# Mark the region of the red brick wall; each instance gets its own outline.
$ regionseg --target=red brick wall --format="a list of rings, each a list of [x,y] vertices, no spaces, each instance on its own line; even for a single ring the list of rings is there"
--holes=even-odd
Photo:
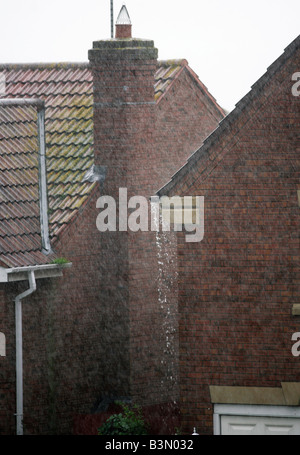
[[[291,356],[292,334],[299,331],[300,319],[292,316],[292,305],[300,301],[299,270],[300,260],[299,235],[300,213],[297,197],[299,185],[299,130],[300,118],[299,99],[291,94],[291,76],[300,68],[300,54],[299,49],[264,86],[254,88],[256,94],[233,120],[195,164],[191,166],[173,191],[182,194],[205,196],[205,233],[202,243],[186,243],[183,236],[179,236],[178,256],[179,266],[180,393],[184,428],[188,431],[192,426],[196,426],[200,434],[211,434],[213,409],[210,399],[209,385],[280,387],[281,382],[300,382],[299,358]]]
[[[64,271],[64,277],[37,281],[37,291],[23,302],[24,396],[24,434],[71,434],[74,414],[89,414],[104,394],[130,397],[145,405],[178,401],[178,339],[176,263],[176,257],[166,238],[158,244],[155,233],[100,233],[96,227],[96,201],[101,194],[117,195],[118,188],[125,185],[129,190],[129,194],[151,196],[184,161],[195,145],[182,149],[184,129],[174,130],[181,110],[198,92],[187,74],[176,82],[179,94],[173,104],[169,94],[159,105],[155,106],[153,87],[156,62],[152,60],[118,66],[120,62],[109,62],[94,69],[95,104],[95,164],[108,166],[107,180],[102,192],[98,184],[89,201],[54,246],[59,255],[65,257],[73,263],[72,268]],[[27,287],[27,283],[1,285],[0,302],[1,330],[6,334],[7,356],[1,359],[0,380],[0,434],[15,434],[15,361],[14,298]],[[198,108],[205,106],[205,100],[195,101],[185,128],[194,128],[198,121],[192,122]],[[131,102],[147,101],[146,105],[109,106],[110,101],[121,100]],[[199,138],[207,132],[208,124],[200,111],[199,118],[204,125]],[[167,269],[163,270],[157,261],[163,257],[167,262]],[[177,158],[168,164],[166,158],[171,152]],[[213,129],[217,124],[207,115]],[[169,138],[172,143],[172,148],[166,147]],[[184,95],[185,88],[189,95]]]
[[[13,433],[15,426],[15,419],[14,415],[15,411],[15,354],[14,331],[14,309],[13,298],[14,292],[18,293],[16,286],[1,285],[0,296],[0,331],[4,333],[6,338],[6,357],[0,357],[0,415],[0,435],[9,434]]]
[[[185,68],[174,82],[172,86],[167,92],[159,101],[156,108],[156,148],[158,152],[160,167],[160,174],[157,181],[158,185],[157,190],[167,183],[173,174],[184,165],[189,156],[199,148],[204,140],[218,125],[224,116],[221,109],[217,107],[206,92],[206,88],[196,79],[196,75],[191,74],[191,70]]]
[[[37,280],[37,291],[22,301],[23,313],[23,357],[24,379],[24,434],[70,434],[73,430],[73,418],[75,413],[90,413],[106,389],[106,370],[107,364],[105,348],[102,341],[104,336],[103,311],[99,297],[99,276],[101,265],[99,261],[99,245],[95,220],[95,204],[99,194],[97,190],[69,228],[65,231],[60,243],[54,245],[60,255],[72,261],[72,268],[65,270],[61,278]],[[14,300],[17,295],[28,287],[28,283],[21,282],[17,284],[1,285],[5,295],[1,301],[1,312],[4,307],[5,318],[1,322],[1,330],[6,334],[7,346],[7,356],[1,359],[0,387],[1,391],[0,410],[0,434],[15,434],[15,349]],[[115,357],[117,363],[119,353],[122,353],[121,345],[126,341],[120,337],[115,342]]]
[[[110,49],[111,43],[96,43],[90,55],[94,78],[95,164],[107,166],[107,176],[102,192],[118,199],[118,189],[125,186],[128,190],[128,198],[134,195],[140,195],[148,198],[156,192],[184,162],[193,149],[195,143],[216,127],[221,116],[188,74],[183,72],[171,92],[156,106],[154,100],[154,74],[156,70],[156,59],[149,56],[150,42],[139,42],[140,49],[134,51],[137,58],[125,47],[131,43],[120,44],[118,49]],[[177,334],[177,284],[174,280],[174,268],[168,256],[168,276],[161,271],[158,261],[157,235],[152,232],[129,232],[103,233],[99,239],[103,249],[100,254],[104,272],[100,279],[99,296],[104,305],[108,305],[108,314],[113,307],[117,313],[123,312],[122,323],[118,317],[118,328],[130,336],[129,347],[126,343],[123,349],[130,373],[127,394],[142,404],[150,404],[178,400],[177,364],[178,345]],[[168,298],[161,296],[162,290],[167,289],[166,282],[174,281],[172,292],[168,291]],[[120,336],[111,320],[109,337]],[[187,136],[192,136],[192,132],[196,134],[192,144],[182,146]],[[111,370],[110,377],[118,371],[111,353]],[[114,392],[118,394],[120,387],[116,385]],[[199,126],[201,130],[199,134],[195,132]],[[120,383],[124,384],[124,378],[120,378]],[[167,247],[163,245],[164,254]],[[183,117],[182,125],[178,124]]]

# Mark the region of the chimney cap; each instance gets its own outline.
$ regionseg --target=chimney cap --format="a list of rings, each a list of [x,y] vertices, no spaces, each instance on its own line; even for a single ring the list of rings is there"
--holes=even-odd
[[[131,25],[131,21],[126,7],[124,3],[123,5],[118,16],[116,23],[116,25]]]

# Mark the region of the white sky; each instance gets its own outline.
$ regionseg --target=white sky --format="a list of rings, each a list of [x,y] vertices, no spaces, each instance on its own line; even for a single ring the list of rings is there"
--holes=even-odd
[[[193,0],[125,0],[133,25],[133,36],[138,38],[153,39],[159,52],[159,59],[186,58],[193,69],[222,107],[229,110],[249,91],[251,87],[267,68],[300,33],[300,0],[294,0]],[[87,53],[92,46],[93,41],[99,39],[110,39],[110,0],[0,0],[0,15],[1,19],[0,36],[0,63],[51,62],[79,62],[88,60]],[[114,23],[123,3],[123,0],[114,0]]]

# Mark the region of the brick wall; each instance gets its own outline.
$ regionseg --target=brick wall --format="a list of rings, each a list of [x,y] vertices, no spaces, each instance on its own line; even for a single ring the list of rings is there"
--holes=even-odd
[[[190,75],[182,73],[171,93],[157,106],[154,101],[154,78],[157,62],[157,54],[151,41],[131,41],[113,43],[104,41],[95,43],[90,55],[94,81],[95,163],[107,166],[107,177],[102,191],[118,199],[118,189],[125,186],[128,190],[128,198],[135,195],[150,197],[183,164],[185,159],[193,150],[193,143],[182,148],[183,141],[201,126],[201,133],[195,133],[194,143],[216,127],[222,115],[205,97]],[[177,326],[177,300],[176,283],[174,282],[173,294],[169,292],[168,298],[162,301],[161,293],[166,281],[174,278],[174,268],[167,257],[169,278],[163,275],[158,260],[160,241],[154,232],[130,232],[102,233],[100,242],[103,248],[100,254],[103,267],[99,290],[103,304],[108,306],[108,314],[114,309],[119,316],[117,326],[131,337],[129,343],[123,346],[124,358],[130,372],[127,393],[141,404],[154,404],[178,399],[178,383],[174,379],[177,374],[178,335]],[[108,316],[105,320],[109,326],[107,344],[111,344],[111,337],[118,337],[115,322]],[[111,352],[111,373],[107,372],[108,378],[124,371],[116,368]],[[114,393],[118,394],[120,387],[116,385]],[[120,384],[124,384],[124,377],[120,378]],[[184,118],[181,127],[179,118]]]
[[[171,88],[159,101],[156,108],[156,148],[158,152],[160,167],[160,174],[157,180],[158,185],[155,189],[157,190],[168,182],[173,174],[179,170],[184,164],[191,154],[199,148],[204,140],[218,125],[224,116],[222,109],[218,107],[207,92],[207,90],[198,79],[196,75],[186,66],[178,77],[174,82]]]
[[[64,271],[64,277],[37,281],[37,292],[23,300],[24,399],[24,434],[68,434],[72,432],[74,414],[90,414],[104,395],[130,396],[139,403],[149,405],[178,401],[178,339],[176,257],[166,236],[158,236],[154,233],[108,232],[100,233],[96,227],[97,210],[96,202],[101,195],[109,194],[117,198],[118,187],[128,187],[128,195],[152,195],[184,161],[199,140],[211,129],[217,127],[217,120],[209,113],[206,119],[201,110],[207,106],[188,75],[182,74],[182,80],[177,80],[178,97],[174,92],[163,99],[158,107],[154,102],[154,73],[156,69],[156,57],[149,57],[146,41],[145,61],[110,60],[112,53],[94,66],[95,106],[95,164],[108,167],[107,179],[102,189],[98,183],[88,202],[53,246],[59,254],[72,262],[72,268]],[[6,334],[7,356],[1,359],[0,382],[0,434],[15,434],[15,353],[14,298],[27,287],[27,282],[7,285],[1,284],[0,299],[1,331]],[[189,147],[182,148],[184,137],[191,129],[195,131],[195,142]],[[184,113],[185,127],[176,129],[181,113]],[[158,261],[164,258],[167,262],[167,269],[163,270]],[[203,128],[199,137],[196,128],[198,124],[197,115]],[[194,97],[198,99],[188,111],[185,104],[189,104]],[[127,104],[114,105],[115,101]],[[168,159],[171,153],[176,159]]]
[[[6,357],[0,357],[1,366],[0,371],[0,434],[12,434],[15,427],[15,420],[14,416],[15,410],[15,356],[14,352],[15,348],[14,337],[14,306],[10,297],[14,292],[18,292],[16,286],[3,285],[0,294],[0,331],[4,333],[6,338]]]
[[[95,218],[95,208],[96,200],[99,195],[97,187],[94,195],[63,235],[62,242],[55,245],[61,256],[71,260],[73,265],[71,269],[66,269],[61,278],[37,280],[37,291],[22,301],[23,313],[23,352],[24,386],[24,434],[70,434],[73,430],[73,418],[75,413],[90,413],[105,390],[104,378],[106,365],[104,348],[102,344],[103,332],[103,319],[98,296],[99,282],[99,248]],[[0,434],[15,434],[15,349],[14,298],[28,287],[28,282],[19,283],[2,285],[4,297],[1,301],[1,309],[4,308],[5,319],[1,321],[3,331],[6,335],[7,345],[7,356],[1,359],[0,387],[1,391],[0,412]],[[118,349],[116,355],[122,350]]]
[[[300,382],[299,358],[291,356],[292,334],[299,331],[299,318],[292,317],[292,306],[300,300],[299,273],[300,256],[299,233],[300,212],[297,196],[299,185],[299,129],[300,119],[299,98],[291,95],[292,76],[300,67],[299,48],[279,69],[274,65],[270,71],[272,75],[256,86],[247,100],[238,106],[237,113],[225,124],[212,143],[188,166],[187,170],[172,191],[205,197],[205,233],[202,243],[187,244],[183,236],[178,235],[180,363],[180,391],[184,429],[188,430],[195,425],[200,434],[211,434],[213,409],[209,392],[209,385],[280,387],[280,382]]]

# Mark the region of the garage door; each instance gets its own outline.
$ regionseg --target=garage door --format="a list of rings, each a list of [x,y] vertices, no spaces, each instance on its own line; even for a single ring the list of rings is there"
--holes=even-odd
[[[221,415],[221,434],[224,435],[300,435],[300,419],[296,418],[291,418],[263,417],[237,416],[231,416]]]

